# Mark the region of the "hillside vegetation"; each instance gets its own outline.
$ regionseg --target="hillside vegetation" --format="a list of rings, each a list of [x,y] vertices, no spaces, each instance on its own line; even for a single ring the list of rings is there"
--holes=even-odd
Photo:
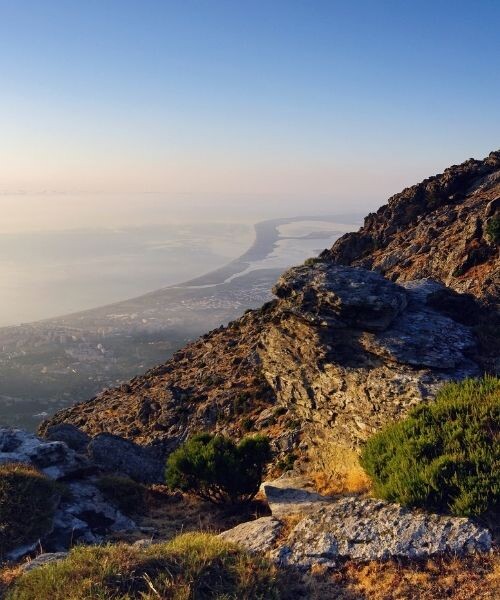
[[[419,507],[434,511],[443,511],[462,516],[477,516],[498,512],[500,501],[500,430],[500,379],[489,375],[479,379],[468,379],[461,382],[447,384],[439,391],[435,400],[413,408],[408,417],[397,423],[388,425],[368,441],[362,453],[361,464],[374,481],[374,493],[384,499],[412,507]]]
[[[191,533],[182,535],[167,543],[154,545],[143,549],[119,544],[111,546],[81,547],[74,548],[65,560],[35,569],[21,577],[6,595],[6,600],[87,600],[91,599],[108,600],[155,600],[159,598],[175,600],[203,600],[207,599],[232,600],[278,600],[282,597],[275,567],[264,559],[251,555],[216,537],[206,534]]]

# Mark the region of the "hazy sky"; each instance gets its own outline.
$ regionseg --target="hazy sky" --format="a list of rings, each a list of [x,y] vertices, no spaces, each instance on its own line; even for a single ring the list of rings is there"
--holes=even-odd
[[[0,0],[0,231],[137,220],[147,221],[187,212],[199,216],[209,208],[250,216],[375,208],[394,192],[469,156],[480,158],[500,145],[500,2],[496,0],[434,0],[430,1],[208,0]]]

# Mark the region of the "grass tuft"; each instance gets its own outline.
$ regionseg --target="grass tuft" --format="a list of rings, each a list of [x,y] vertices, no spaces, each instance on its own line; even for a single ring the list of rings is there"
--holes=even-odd
[[[199,533],[189,533],[181,535],[169,542],[140,549],[121,544],[105,546],[74,548],[65,560],[38,568],[21,576],[7,593],[6,600],[37,600],[44,598],[55,600],[86,600],[90,599],[109,600],[155,600],[159,598],[175,600],[251,600],[277,600],[281,598],[275,567],[267,560],[254,556],[223,540],[212,535]]]
[[[50,479],[29,465],[13,463],[0,465],[0,558],[14,548],[35,542],[50,530],[52,523],[55,509],[60,497],[62,489],[58,483]]]

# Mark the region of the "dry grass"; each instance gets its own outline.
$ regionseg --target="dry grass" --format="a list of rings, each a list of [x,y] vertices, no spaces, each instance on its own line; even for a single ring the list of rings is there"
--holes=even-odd
[[[0,598],[4,598],[4,596],[8,588],[22,573],[22,569],[20,565],[14,566],[6,566],[0,570]]]
[[[253,555],[217,537],[199,533],[190,533],[178,537],[169,542],[144,548],[137,548],[121,544],[109,546],[77,547],[63,560],[40,567],[22,575],[9,588],[5,597],[9,600],[158,600],[208,600],[212,599],[257,600],[281,599],[277,568],[268,561]]]
[[[330,574],[319,572],[309,574],[303,582],[307,589],[303,597],[312,600],[322,600],[329,598],[340,600],[441,600],[448,598],[455,600],[495,600],[500,597],[500,556],[496,553],[488,555],[475,555],[462,558],[454,557],[444,557],[431,559],[424,561],[400,563],[394,560],[386,562],[372,562],[365,564],[349,562],[336,571]],[[299,589],[297,597],[301,598]]]
[[[261,500],[255,500],[243,506],[218,506],[187,494],[173,493],[165,486],[155,485],[147,490],[145,498],[146,509],[145,514],[135,520],[140,526],[155,529],[151,537],[156,541],[168,541],[181,533],[199,531],[211,533],[217,533],[235,526],[246,521],[270,514],[267,504]],[[144,533],[138,531],[131,534],[115,534],[108,537],[108,541],[122,541],[131,542],[144,538]]]
[[[360,465],[357,453],[347,448],[338,445],[330,441],[323,441],[310,452],[309,460],[310,470],[310,476],[318,492],[327,495],[350,493],[367,493],[371,488],[370,480]]]

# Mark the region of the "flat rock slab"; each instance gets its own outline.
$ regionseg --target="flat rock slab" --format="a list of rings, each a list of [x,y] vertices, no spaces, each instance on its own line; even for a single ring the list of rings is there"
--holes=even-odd
[[[342,558],[360,561],[381,560],[396,557],[415,559],[446,553],[460,554],[491,550],[491,533],[468,519],[427,513],[406,509],[398,505],[359,496],[327,498],[305,489],[291,487],[295,481],[309,487],[308,481],[300,477],[285,477],[263,484],[262,488],[266,493],[273,515],[242,524],[220,535],[224,538],[237,543],[251,551],[265,553],[281,565],[292,565],[305,570],[317,565],[334,568]],[[282,535],[282,529],[287,518],[298,514],[303,516],[285,539]]]
[[[233,542],[243,546],[247,549],[253,552],[267,552],[270,548],[274,546],[283,528],[283,523],[279,520],[273,517],[263,517],[253,521],[243,523],[230,530],[223,532],[218,536],[228,541]]]
[[[284,476],[269,482],[264,482],[261,486],[261,490],[265,495],[272,513],[273,517],[281,517],[294,514],[306,514],[332,502],[332,499],[321,495],[315,491],[312,482],[302,476],[285,474]]]
[[[347,558],[362,561],[387,559],[391,557],[420,558],[448,552],[462,554],[477,551],[488,551],[491,547],[491,536],[488,530],[478,526],[468,519],[416,512],[378,500],[353,497],[344,497],[327,506],[322,506],[297,524],[283,545],[275,549],[272,554],[278,563],[306,568],[319,564],[329,567],[335,566],[339,558]]]

